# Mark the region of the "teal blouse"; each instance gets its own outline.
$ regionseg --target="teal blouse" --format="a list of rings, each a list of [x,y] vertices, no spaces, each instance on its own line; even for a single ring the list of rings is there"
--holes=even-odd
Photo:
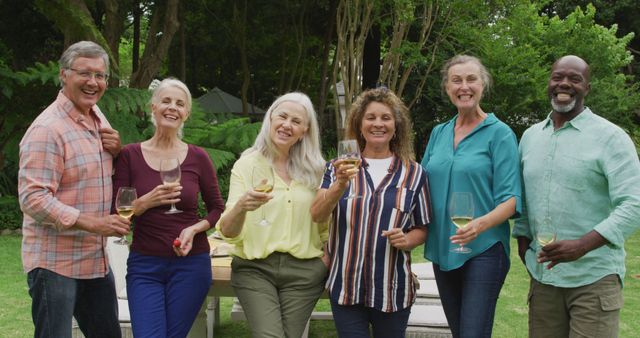
[[[428,145],[422,160],[422,165],[427,172],[432,199],[433,215],[424,254],[425,258],[440,266],[441,270],[449,271],[460,267],[468,260],[482,253],[499,241],[503,244],[507,255],[509,255],[509,247],[510,229],[508,221],[487,230],[465,246],[473,250],[470,254],[451,253],[450,249],[458,244],[452,244],[450,238],[456,231],[456,227],[450,220],[448,209],[450,192],[471,192],[474,197],[474,217],[485,215],[499,205],[512,197],[516,197],[516,214],[512,217],[517,217],[522,209],[521,190],[521,177],[517,141],[514,132],[493,114],[489,114],[480,124],[454,148],[454,128],[457,116],[445,123],[437,125],[432,131]]]

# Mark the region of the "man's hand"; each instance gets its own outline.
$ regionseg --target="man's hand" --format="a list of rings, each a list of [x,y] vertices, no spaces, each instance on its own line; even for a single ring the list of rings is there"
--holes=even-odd
[[[127,235],[130,230],[130,221],[126,218],[120,216],[116,214],[110,215],[103,217],[97,217],[82,215],[82,213],[76,222],[75,227],[86,231],[104,236],[118,236]]]
[[[117,131],[111,128],[100,128],[99,131],[103,146],[104,149],[110,153],[113,157],[117,157],[117,156],[121,150],[121,144],[119,134]]]
[[[518,254],[521,260],[526,267],[525,257],[526,253],[529,248],[531,241],[531,239],[524,237],[520,236],[522,237],[517,237],[518,247]]]
[[[571,240],[562,240],[554,242],[543,247],[541,251],[538,255],[538,263],[551,262],[546,266],[549,270],[559,263],[575,261],[583,256],[587,253],[609,242],[604,237],[594,230],[593,230],[588,233],[579,239]]]

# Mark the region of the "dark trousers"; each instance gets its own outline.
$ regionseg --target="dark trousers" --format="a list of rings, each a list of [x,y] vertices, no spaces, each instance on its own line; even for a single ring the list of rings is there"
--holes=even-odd
[[[440,297],[446,317],[454,338],[491,337],[496,305],[498,297],[510,267],[510,262],[504,250],[502,243],[498,242],[481,254],[467,261],[462,267],[449,271],[442,271],[436,263],[433,266]]]
[[[27,278],[29,293],[32,299],[32,316],[35,328],[34,337],[43,338],[71,338],[72,318],[75,317],[79,327],[86,337],[97,338],[120,338],[121,334],[118,318],[118,309],[113,272],[102,278],[88,279],[74,279],[60,275],[52,271],[40,268],[36,268],[28,273]]]
[[[186,337],[203,303],[212,282],[211,261],[208,253],[182,257],[157,257],[131,252],[128,259],[127,284],[128,301],[134,337],[164,338],[169,337],[181,338]]]
[[[339,305],[331,300],[332,311],[339,338],[370,338],[370,326],[374,338],[404,338],[411,308],[410,307],[396,312],[385,312],[360,305]]]

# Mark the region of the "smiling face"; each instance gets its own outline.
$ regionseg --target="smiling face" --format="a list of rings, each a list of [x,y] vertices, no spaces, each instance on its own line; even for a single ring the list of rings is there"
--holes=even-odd
[[[390,150],[390,143],[396,131],[395,123],[396,121],[395,116],[391,108],[385,104],[373,101],[369,103],[363,115],[360,131],[366,142],[365,147],[365,152],[367,148],[380,150],[381,149]]]
[[[281,154],[287,154],[292,146],[302,139],[308,128],[309,123],[305,108],[301,105],[297,103],[289,101],[284,101],[271,112],[271,121],[270,136],[271,140]]]
[[[151,106],[153,114],[156,124],[156,128],[169,129],[173,129],[178,130],[182,124],[186,121],[189,115],[189,111],[187,105],[187,94],[179,88],[172,86],[168,86],[160,90]]]
[[[95,58],[78,57],[71,66],[75,71],[68,69],[62,69],[60,72],[60,78],[63,84],[63,93],[75,106],[82,114],[88,114],[89,110],[100,100],[106,89],[107,85],[106,81],[98,81],[94,75],[87,79],[81,76],[77,73],[90,72],[97,72],[106,73],[106,66],[104,61],[101,57]]]
[[[475,111],[479,106],[484,88],[484,84],[482,80],[479,66],[473,62],[467,62],[465,63],[455,64],[448,69],[447,81],[445,86],[446,92],[452,103],[457,107],[458,112],[465,113]]]
[[[590,90],[589,77],[589,68],[585,61],[575,56],[567,56],[560,59],[553,65],[550,78],[548,84],[547,90],[554,112],[561,114],[572,115],[578,115],[584,108],[584,99]]]

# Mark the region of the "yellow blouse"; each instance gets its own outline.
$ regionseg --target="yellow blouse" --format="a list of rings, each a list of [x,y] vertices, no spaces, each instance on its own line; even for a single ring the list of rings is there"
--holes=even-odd
[[[288,253],[297,258],[306,259],[319,257],[323,256],[322,245],[328,238],[328,223],[316,223],[311,220],[310,208],[317,190],[309,188],[293,180],[288,185],[274,172],[274,188],[272,192],[273,199],[254,211],[247,212],[242,231],[237,237],[231,238],[223,237],[226,241],[236,245],[233,255],[246,259],[262,259],[274,252]],[[222,219],[244,193],[252,188],[252,169],[257,166],[273,169],[267,159],[257,152],[244,155],[236,161],[231,173],[229,194]],[[264,215],[271,225],[265,226],[257,225]],[[220,232],[221,224],[219,220],[215,228]]]

